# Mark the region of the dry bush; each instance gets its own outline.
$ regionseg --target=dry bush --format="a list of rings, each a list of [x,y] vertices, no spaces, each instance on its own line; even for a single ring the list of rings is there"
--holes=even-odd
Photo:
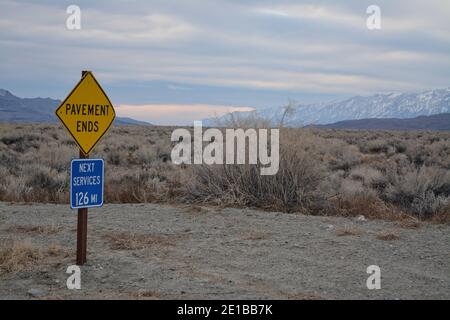
[[[141,202],[213,203],[221,205],[248,206],[293,212],[298,211],[315,214],[340,215],[360,215],[393,219],[403,219],[406,214],[413,215],[420,219],[429,219],[442,222],[449,221],[450,176],[450,132],[394,132],[316,129],[294,129],[280,128],[280,169],[277,175],[262,177],[258,166],[235,165],[227,166],[173,165],[170,159],[170,151],[174,144],[169,140],[173,127],[131,126],[114,126],[95,148],[91,158],[105,158],[105,202],[114,203]],[[77,147],[60,125],[17,125],[1,124],[0,129],[0,201],[69,203],[69,168],[71,159],[78,156]],[[255,117],[244,118],[234,115],[222,124],[226,127],[255,128],[267,128],[272,123],[283,124],[281,119],[268,120]]]
[[[394,207],[389,206],[380,199],[372,195],[367,195],[361,194],[359,195],[355,195],[351,197],[346,196],[346,197],[339,196],[331,200],[334,206],[333,209],[332,214],[348,217],[355,217],[361,215],[373,219],[390,219],[395,220],[402,219],[403,214]]]
[[[0,250],[0,271],[4,273],[17,272],[25,270],[30,268],[40,261],[44,256],[40,248],[35,246],[29,242],[23,241],[8,241]]]
[[[450,204],[447,205],[447,206],[440,208],[438,212],[437,212],[432,216],[431,220],[433,223],[444,224],[449,224],[450,226]]]
[[[284,137],[290,142],[280,146],[280,160],[278,173],[274,175],[260,175],[261,165],[216,165],[212,166],[204,165],[193,167],[194,176],[193,180],[186,189],[188,199],[192,201],[213,202],[221,204],[247,206],[286,211],[308,211],[312,204],[321,198],[319,186],[324,174],[322,165],[314,161],[312,156],[315,147],[314,138],[306,132],[303,136],[289,136],[290,132],[284,132]]]
[[[60,126],[34,125],[1,125],[0,133],[0,201],[49,202],[68,203],[69,196],[70,159],[79,157],[77,147]],[[170,134],[171,128],[135,127],[119,126],[112,129],[93,151],[92,158],[104,158],[106,163],[105,202],[146,202],[166,200],[179,195],[179,186],[185,182],[180,179],[188,179],[187,174],[171,163],[170,158]]]
[[[368,141],[368,142],[360,144],[360,151],[364,153],[386,153],[391,152],[389,143],[385,140],[381,139],[377,139],[377,140]]]
[[[351,170],[349,175],[351,179],[361,182],[363,186],[377,190],[383,190],[387,185],[387,180],[380,170],[363,165],[355,168]]]
[[[415,213],[421,218],[428,218],[446,206],[450,203],[450,171],[434,167],[427,167],[423,166],[418,169],[412,169],[408,168],[405,172],[399,174],[395,174],[390,177],[390,184],[385,190],[383,197],[389,201]]]
[[[342,170],[346,171],[360,164],[362,160],[362,156],[357,147],[350,145],[346,145],[345,142],[335,139],[331,139],[325,144],[324,148],[326,148],[326,156],[331,157],[328,162],[331,170]]]

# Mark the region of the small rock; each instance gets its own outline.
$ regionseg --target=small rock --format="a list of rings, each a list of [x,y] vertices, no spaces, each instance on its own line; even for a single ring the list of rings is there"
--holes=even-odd
[[[368,220],[364,217],[366,216],[360,215],[359,215],[356,220],[358,221],[362,221],[361,222],[367,221]]]
[[[326,229],[329,230],[330,230],[334,229],[334,225],[328,224],[327,226],[326,224]]]
[[[27,293],[31,296],[36,298],[41,297],[46,295],[46,294],[43,290],[39,289],[35,289],[33,288],[27,291]]]

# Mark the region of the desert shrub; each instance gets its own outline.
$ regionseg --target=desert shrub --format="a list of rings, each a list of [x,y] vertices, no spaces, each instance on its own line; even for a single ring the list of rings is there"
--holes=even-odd
[[[450,141],[442,139],[429,145],[426,145],[425,149],[425,153],[427,156],[424,162],[426,166],[433,166],[433,165],[442,167],[450,170]]]
[[[362,215],[368,218],[377,219],[400,219],[404,214],[393,206],[386,204],[378,195],[376,191],[364,186],[362,182],[348,179],[344,179],[336,190],[336,196],[330,199],[331,206],[329,207],[328,214],[341,216],[354,217]]]
[[[364,153],[388,153],[390,145],[389,145],[387,141],[379,139],[369,141],[365,143],[361,143],[360,146],[360,151]]]
[[[30,165],[25,167],[21,177],[10,177],[16,181],[11,184],[13,185],[16,183],[15,189],[22,189],[20,201],[42,201],[55,202],[66,201],[68,192],[69,172],[59,172],[54,169],[41,165]]]
[[[118,166],[122,164],[123,164],[124,160],[123,159],[123,153],[115,148],[111,149],[107,149],[106,159],[108,163],[114,165]]]
[[[442,207],[446,206],[450,199],[448,193],[450,181],[450,173],[446,170],[435,167],[427,167],[423,166],[418,169],[407,169],[399,174],[391,175],[390,183],[385,190],[383,195],[386,200],[407,209],[423,218],[428,217],[439,211]]]
[[[396,153],[403,153],[407,150],[407,146],[405,142],[399,139],[390,139],[388,142],[389,145],[393,147]]]
[[[165,163],[171,160],[171,149],[170,145],[161,143],[160,143],[156,145],[156,155],[159,160]]]
[[[19,152],[23,152],[30,148],[38,148],[40,143],[41,139],[40,135],[34,134],[30,134],[26,133],[26,134],[14,132],[3,136],[0,140],[6,145],[10,146],[14,151]]]
[[[369,187],[376,189],[383,189],[387,186],[387,181],[385,177],[382,172],[376,169],[370,167],[364,166],[360,166],[351,170],[350,176],[353,180],[357,180],[362,182],[364,186]]]
[[[389,166],[395,166],[395,168],[400,167],[407,167],[411,165],[411,163],[407,155],[403,154],[396,154],[390,158],[391,162],[390,161]]]
[[[360,192],[352,192],[345,194],[340,194],[336,197],[331,199],[330,201],[332,205],[327,214],[350,217],[354,217],[362,215],[365,217],[373,219],[400,219],[403,213],[392,206],[388,205],[384,202],[373,192],[366,193]]]
[[[418,167],[424,165],[427,155],[426,156],[426,151],[424,145],[418,144],[417,144],[410,148],[409,147],[406,153],[406,154],[411,163],[412,163]]]
[[[392,217],[404,212],[423,218],[431,218],[436,221],[449,221],[450,180],[448,174],[450,167],[450,134],[446,132],[398,132],[280,128],[280,169],[277,175],[262,177],[258,166],[247,166],[241,165],[223,166],[173,165],[170,160],[170,152],[174,144],[170,141],[171,127],[114,126],[95,148],[91,158],[105,158],[105,202],[151,202],[155,201],[194,202],[207,202],[240,206],[252,206],[287,211],[298,211],[314,213]],[[12,125],[2,124],[0,128],[0,201],[27,201],[67,203],[69,198],[69,173],[70,159],[78,157],[78,149],[69,135],[60,125]],[[264,128],[271,122],[263,119],[242,119],[236,117],[225,123],[226,127]]]
[[[157,159],[154,148],[146,145],[144,145],[139,148],[134,154],[135,160],[133,161],[137,164],[146,165],[150,165],[156,162]]]
[[[330,162],[331,168],[333,170],[349,170],[353,167],[361,163],[361,155],[356,146],[351,145],[347,145],[340,148],[336,149],[335,156]]]
[[[112,177],[111,174],[105,187],[105,196],[109,202],[129,203],[140,202],[150,202],[155,200],[159,181],[156,177],[152,177],[148,172],[128,172],[124,174],[118,174],[116,171]]]
[[[223,165],[209,166],[205,165],[194,167],[193,182],[187,187],[188,199],[204,201],[217,201],[224,204],[233,205],[241,205],[266,208],[285,211],[307,211],[312,205],[314,201],[320,198],[319,186],[324,174],[320,163],[315,162],[311,156],[303,150],[292,148],[281,148],[278,174],[264,176],[260,175],[260,165]]]
[[[49,191],[49,192],[53,192],[57,190],[60,186],[60,182],[55,179],[54,174],[51,169],[47,168],[43,167],[45,168],[39,168],[30,175],[28,180],[27,183],[30,187],[35,188],[45,189]]]
[[[74,147],[76,146],[76,142],[72,139],[64,139],[64,140],[60,142],[62,143],[60,144]]]
[[[62,145],[50,144],[42,144],[39,149],[39,155],[40,153],[39,162],[42,164],[59,172],[67,172],[70,168],[70,163],[71,159],[77,158],[79,153],[75,148],[66,145]],[[32,153],[31,156],[30,162],[35,161],[35,157]]]
[[[166,201],[170,201],[176,196],[180,196],[181,185],[185,185],[185,180],[190,179],[179,171],[171,172],[169,168],[175,169],[174,165],[170,165],[161,164],[160,166],[152,167],[147,167],[131,170],[126,170],[115,168],[107,168],[105,187],[105,198],[107,202],[124,203]]]

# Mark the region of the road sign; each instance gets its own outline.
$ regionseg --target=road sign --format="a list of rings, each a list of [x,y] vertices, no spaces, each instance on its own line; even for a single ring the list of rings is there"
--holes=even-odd
[[[107,131],[111,125],[115,117],[115,111],[111,102],[91,72],[85,72],[82,78],[65,100],[61,104],[55,111],[56,115],[74,139],[83,153],[88,155],[97,143]]]
[[[70,195],[71,207],[73,209],[95,207],[103,206],[104,176],[104,163],[103,159],[73,159],[71,162]]]

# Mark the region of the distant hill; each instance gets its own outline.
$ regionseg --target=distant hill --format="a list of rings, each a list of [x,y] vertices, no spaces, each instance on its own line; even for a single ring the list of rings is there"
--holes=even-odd
[[[0,88],[0,122],[7,123],[53,123],[57,121],[54,111],[60,105],[61,101],[59,100],[48,98],[21,98],[14,95],[10,92]],[[149,123],[124,117],[115,117],[115,124],[124,125],[151,125]]]
[[[368,119],[352,120],[340,121],[332,124],[320,125],[310,125],[310,126],[319,128],[346,129],[375,130],[450,130],[450,113],[444,113],[430,116],[423,116],[407,119],[390,118],[386,119]]]
[[[416,93],[401,93],[379,94],[368,96],[356,96],[343,100],[328,102],[308,104],[301,104],[293,106],[291,112],[284,119],[284,125],[291,127],[302,127],[308,125],[320,125],[333,123],[348,120],[369,119],[378,118],[383,119],[400,118],[400,119],[417,117],[422,115],[427,116],[435,114],[450,113],[450,88],[437,89]],[[233,115],[227,114],[217,119],[206,119],[203,125],[213,125],[218,122],[227,124],[232,117],[242,119],[247,117],[256,118],[270,119],[273,125],[277,126],[283,117],[285,107],[272,107],[248,112],[234,112]]]

